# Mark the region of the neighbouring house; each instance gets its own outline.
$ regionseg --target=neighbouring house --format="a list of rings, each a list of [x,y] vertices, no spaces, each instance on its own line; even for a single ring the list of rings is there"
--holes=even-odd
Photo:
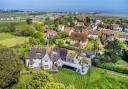
[[[128,41],[128,35],[126,34],[122,34],[118,35],[117,39],[121,41],[126,42]]]
[[[87,57],[91,59],[95,58],[96,56],[96,52],[94,51],[87,51],[85,52],[86,56]]]
[[[97,19],[95,23],[95,25],[99,25],[101,22],[101,20]]]
[[[99,31],[95,30],[92,30],[88,31],[88,36],[89,38],[98,39],[98,35]]]
[[[58,34],[54,31],[49,29],[47,29],[44,33],[44,38],[45,38],[47,39],[52,37]]]
[[[60,31],[64,31],[65,26],[63,25],[58,25],[58,30]]]
[[[112,24],[112,27],[113,31],[117,31],[121,32],[123,28],[118,25],[120,24]]]
[[[104,30],[102,30],[101,33],[101,40],[104,45],[105,40],[106,41],[110,41],[114,39],[113,38],[114,34],[112,30],[106,29]]]
[[[61,60],[59,56],[58,59],[56,58],[55,60],[55,55],[56,55],[53,51],[52,53],[52,49],[48,47],[45,48],[32,48],[26,53],[25,58],[25,65],[32,68],[38,68],[42,67],[47,70],[52,70],[52,69],[56,70],[57,68],[57,67],[54,62],[56,61],[54,60],[58,61],[57,60]]]
[[[65,31],[68,35],[69,34],[70,37],[71,33],[75,31],[75,28],[71,27],[65,27],[64,29],[64,33]]]
[[[88,35],[88,31],[83,31],[85,32],[72,32],[70,36],[71,40],[72,38],[71,44],[74,44],[79,43],[80,44],[80,48],[85,48],[87,44],[88,40],[87,42],[88,38],[87,40]]]
[[[85,25],[84,22],[77,22],[77,24],[75,25],[82,27],[86,26]]]
[[[75,20],[72,22],[76,25],[78,21],[76,20]]]

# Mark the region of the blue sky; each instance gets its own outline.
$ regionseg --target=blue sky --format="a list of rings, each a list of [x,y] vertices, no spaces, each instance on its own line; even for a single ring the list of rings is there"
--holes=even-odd
[[[88,10],[92,11],[95,10],[100,11],[104,10],[119,11],[128,11],[128,0],[0,0],[0,9],[17,9],[32,10],[86,10],[84,11]]]

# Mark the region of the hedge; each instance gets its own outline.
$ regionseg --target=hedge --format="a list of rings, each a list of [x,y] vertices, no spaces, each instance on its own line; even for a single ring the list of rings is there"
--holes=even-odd
[[[65,48],[71,50],[76,50],[76,48],[72,46],[68,46],[60,45],[60,47]]]
[[[121,73],[128,74],[128,68],[119,66],[113,64],[103,63],[96,63],[96,65],[97,67],[106,69],[117,72]]]

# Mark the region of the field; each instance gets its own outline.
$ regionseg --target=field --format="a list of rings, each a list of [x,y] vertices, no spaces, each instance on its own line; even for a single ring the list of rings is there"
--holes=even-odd
[[[126,78],[121,77],[122,76],[128,76],[128,75],[121,74],[114,72],[103,69],[97,68],[91,68],[91,69],[88,73],[87,75],[81,75],[78,73],[74,72],[74,71],[62,68],[60,68],[58,73],[50,73],[53,77],[55,82],[62,83],[66,86],[71,85],[75,86],[76,89],[128,89],[127,85],[128,83],[128,77]],[[25,83],[28,82],[31,78],[31,74],[24,74],[22,71],[21,74],[20,78],[19,83],[14,85],[11,89],[26,89],[25,87]],[[112,75],[111,73],[120,75],[120,77],[119,76]]]
[[[0,27],[5,27],[9,25],[11,23],[15,23],[16,27],[22,26],[26,25],[26,21],[0,21]]]
[[[18,44],[22,44],[27,41],[28,41],[28,37],[20,37],[12,35],[8,33],[0,33],[0,44],[7,47],[11,47],[14,46]]]
[[[105,74],[106,70],[101,69],[97,68],[92,68],[88,74],[87,75],[83,75],[83,76],[73,71],[71,71],[67,69],[60,69],[58,73],[56,73],[52,74],[56,82],[59,82],[65,84],[66,86],[70,85],[74,85],[76,88],[77,89],[128,89],[127,87],[128,81],[128,79],[123,78],[121,77],[119,78],[118,76],[114,76],[109,74]]]
[[[16,37],[15,36],[11,34],[7,33],[0,33],[0,41],[12,38]]]

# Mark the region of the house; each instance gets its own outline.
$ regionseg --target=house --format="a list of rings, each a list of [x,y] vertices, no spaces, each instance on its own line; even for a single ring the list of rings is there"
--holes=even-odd
[[[58,25],[58,30],[60,31],[64,31],[65,26],[63,25]]]
[[[65,27],[64,29],[64,33],[65,31],[68,35],[69,34],[70,37],[71,33],[75,31],[76,30],[72,27]]]
[[[121,32],[123,28],[121,27],[117,24],[112,24],[112,27],[113,31],[117,31]]]
[[[100,33],[96,30],[92,30],[88,31],[88,36],[89,38],[98,39],[98,33]]]
[[[88,32],[86,31],[84,32],[72,32],[70,36],[71,40],[72,38],[71,44],[75,44],[78,43],[80,44],[80,48],[85,48],[87,43]]]
[[[44,33],[44,38],[45,38],[47,39],[52,37],[58,34],[54,31],[50,29],[47,29]]]
[[[113,40],[113,38],[114,34],[112,30],[106,29],[104,30],[102,30],[101,33],[101,40],[103,44],[104,42],[105,41],[109,41]]]
[[[128,41],[128,35],[124,34],[119,34],[121,35],[118,35],[117,39],[124,42]]]
[[[55,64],[55,60],[61,60],[59,56],[57,59],[55,55],[58,55],[53,52],[52,53],[52,49],[48,47],[45,48],[32,48],[26,53],[25,58],[25,65],[32,68],[40,68],[42,65],[45,70],[50,70],[56,67],[57,69],[57,66]]]
[[[77,24],[75,25],[82,27],[86,26],[85,25],[84,22],[77,22]]]
[[[62,48],[58,48],[52,49],[48,47],[44,47],[46,48],[32,48],[26,53],[25,58],[25,65],[28,67],[35,68],[39,68],[43,66],[44,69],[47,70],[57,70],[58,67],[63,67],[67,66],[67,68],[71,68],[78,72],[80,72],[82,74],[86,74],[88,70],[90,65],[88,64],[90,64],[88,58],[87,60],[84,56],[78,55],[78,53],[74,51],[69,50]]]
[[[96,52],[94,51],[86,51],[85,54],[86,52],[86,57],[91,58],[89,59],[94,59],[92,58],[96,57]]]

